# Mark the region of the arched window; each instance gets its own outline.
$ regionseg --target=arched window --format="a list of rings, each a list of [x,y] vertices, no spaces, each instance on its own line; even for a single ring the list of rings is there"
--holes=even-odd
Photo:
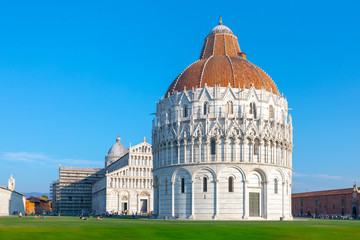
[[[254,118],[257,118],[256,106],[254,102],[250,103],[250,114],[253,114]]]
[[[168,112],[168,121],[171,121],[171,109],[169,109]]]
[[[229,177],[228,182],[228,191],[230,192],[234,192],[234,178],[233,177]]]
[[[260,146],[259,139],[255,139],[254,150],[254,155],[257,155],[255,156],[259,155],[259,148]]]
[[[227,101],[227,113],[229,114],[233,114],[233,104],[230,100],[228,103]]]
[[[210,145],[211,151],[211,155],[215,155],[216,153],[216,147],[215,149],[216,144],[215,139],[211,139],[211,145],[210,143],[211,147]]]
[[[188,117],[188,109],[187,105],[184,105],[183,110],[183,117],[186,117],[184,118]]]
[[[276,179],[274,179],[274,193],[277,194],[278,194],[278,180]]]
[[[204,112],[204,115],[207,115],[209,112],[209,104],[210,103],[206,102],[204,104],[204,110],[203,108]]]
[[[270,105],[269,108],[269,118],[274,118],[274,109],[272,105]]]
[[[207,192],[207,178],[205,177],[203,177],[203,192]]]
[[[185,193],[185,178],[181,178],[181,193]]]

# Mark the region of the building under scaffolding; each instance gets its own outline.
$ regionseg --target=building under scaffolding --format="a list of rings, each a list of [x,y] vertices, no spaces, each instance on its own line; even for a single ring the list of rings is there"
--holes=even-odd
[[[92,184],[98,180],[104,177],[106,171],[102,168],[96,168],[74,167],[67,167],[59,166],[59,179],[53,182],[50,187],[52,202],[53,211],[60,213],[81,213],[90,212],[92,208]]]

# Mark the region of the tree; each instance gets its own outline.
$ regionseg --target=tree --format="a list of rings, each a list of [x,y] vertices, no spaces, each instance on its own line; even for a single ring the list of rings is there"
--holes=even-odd
[[[48,199],[50,198],[46,195],[42,195],[41,197],[44,198]]]

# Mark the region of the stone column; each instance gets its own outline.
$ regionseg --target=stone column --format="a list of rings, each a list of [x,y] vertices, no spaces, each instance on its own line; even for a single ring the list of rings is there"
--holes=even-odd
[[[203,138],[199,137],[198,146],[199,150],[198,148],[198,156],[196,160],[196,162],[201,162],[201,158],[202,150],[201,151],[202,145],[202,139]]]
[[[195,219],[195,213],[194,213],[195,208],[194,204],[195,206],[195,201],[194,186],[194,181],[191,180],[190,182],[191,184],[191,214],[189,218],[190,219]]]
[[[243,201],[244,205],[243,210],[243,219],[248,219],[249,215],[249,195],[247,185],[248,185],[248,181],[246,180],[247,181],[243,181],[244,185],[244,194],[243,199],[244,197]]]
[[[285,204],[285,181],[283,181],[282,184],[282,216],[284,219],[285,215],[285,210],[284,212]]]
[[[140,212],[139,205],[139,194],[135,195],[137,196],[137,208],[136,212],[140,213],[138,212]]]
[[[226,136],[224,140],[224,146],[223,144],[224,150],[224,162],[228,162],[228,148],[229,140],[227,136]]]
[[[239,142],[240,142],[238,138],[237,137],[234,141],[234,146],[233,144],[234,152],[234,159],[232,159],[232,161],[237,162],[239,156],[238,152],[238,148]]]
[[[160,180],[159,178],[158,185],[158,194],[159,192],[158,197],[158,204],[159,202],[158,207],[158,218],[161,214],[161,187]]]
[[[187,158],[187,153],[186,155],[187,151],[187,141],[188,140],[184,139],[184,163],[188,163],[189,162]]]
[[[251,138],[249,142],[250,147],[249,152],[249,162],[253,162],[253,156],[254,146],[254,142]]]
[[[175,195],[174,191],[175,185],[174,187],[175,183],[176,182],[171,182],[171,186],[172,190],[171,192],[172,196],[171,201],[172,201],[171,208],[171,212],[172,218],[175,218],[175,197],[174,199]]]
[[[177,164],[181,163],[180,162],[180,144],[178,140],[177,147],[177,154],[178,152],[177,157]]]
[[[174,145],[171,141],[170,146],[170,165],[174,164],[173,163],[173,157]]]
[[[215,162],[217,162],[221,161],[220,149],[221,139],[219,138],[216,139],[215,152]]]
[[[207,138],[206,141],[206,147],[205,145],[206,151],[205,162],[210,162],[210,146],[211,142],[210,138]]]
[[[259,157],[259,162],[263,162],[261,163],[265,162],[265,159],[263,159],[263,155],[264,147],[263,148],[264,141],[261,139],[259,142],[259,150],[258,155],[259,153],[258,159]]]
[[[194,140],[192,137],[191,142],[191,157],[190,162],[193,163],[197,160],[194,159]]]
[[[245,162],[245,153],[246,141],[248,140],[243,139],[241,145],[241,156],[242,154],[241,158],[241,162]]]
[[[268,209],[268,181],[263,181],[263,216],[266,220],[267,219]]]
[[[215,220],[219,218],[218,202],[218,186],[219,180],[217,179],[214,180],[215,188],[215,213],[214,218]]]

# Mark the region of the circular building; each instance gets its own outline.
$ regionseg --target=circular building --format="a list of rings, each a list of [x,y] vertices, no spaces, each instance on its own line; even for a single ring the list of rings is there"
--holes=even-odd
[[[154,212],[160,218],[166,217],[184,219],[267,219],[272,220],[291,219],[292,145],[292,123],[286,99],[282,96],[273,80],[261,69],[246,59],[246,55],[240,50],[237,38],[229,28],[219,23],[205,39],[199,60],[190,65],[173,81],[165,95],[157,104],[156,117],[153,123],[152,137],[154,164]]]

